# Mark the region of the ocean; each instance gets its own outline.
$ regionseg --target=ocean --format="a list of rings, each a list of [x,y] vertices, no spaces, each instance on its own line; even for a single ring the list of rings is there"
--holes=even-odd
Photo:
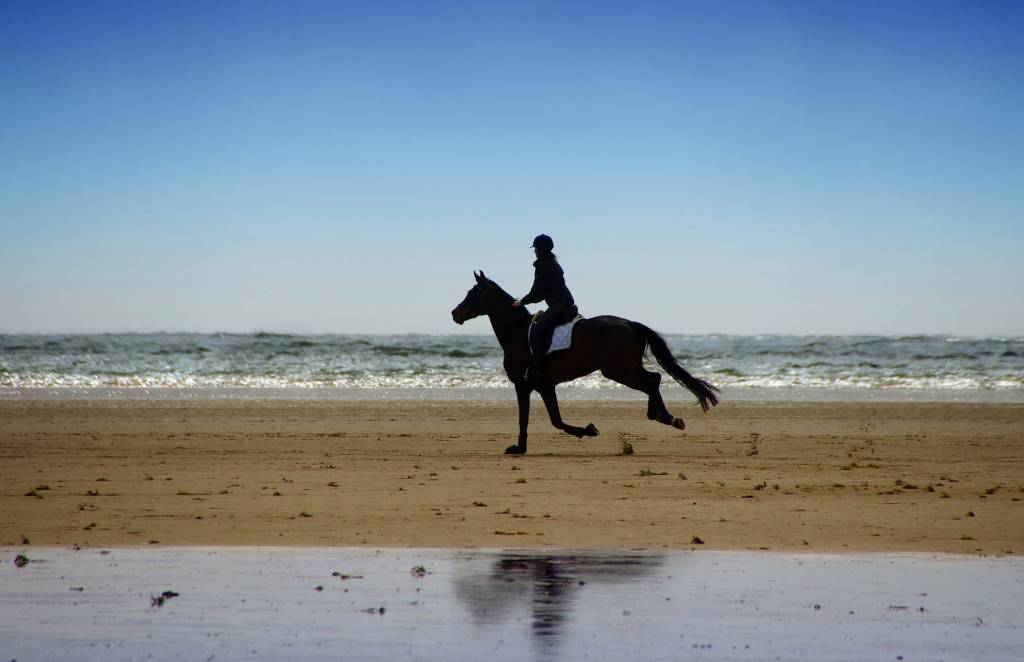
[[[8,396],[43,389],[55,393],[111,388],[127,393],[167,389],[274,389],[302,393],[309,389],[328,389],[343,396],[345,392],[402,394],[415,392],[448,393],[511,390],[501,367],[501,350],[492,335],[344,335],[149,333],[145,334],[0,335],[0,394]],[[929,335],[901,336],[664,335],[675,355],[688,371],[721,387],[727,396],[752,393],[796,395],[814,392],[928,393],[951,397],[968,393],[1001,400],[1024,401],[1024,338],[984,338]],[[614,397],[629,391],[595,374],[576,381],[571,388],[584,397]]]

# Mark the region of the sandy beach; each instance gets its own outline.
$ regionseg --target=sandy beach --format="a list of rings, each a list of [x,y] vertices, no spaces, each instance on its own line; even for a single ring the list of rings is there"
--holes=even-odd
[[[0,544],[73,546],[196,545],[382,546],[453,548],[537,547],[832,551],[915,551],[978,554],[1020,554],[1024,544],[1024,406],[972,404],[726,403],[707,415],[675,404],[690,422],[686,433],[645,421],[641,402],[566,402],[562,411],[569,422],[597,424],[602,435],[582,442],[553,430],[535,403],[529,456],[502,456],[515,431],[515,404],[505,402],[187,401],[133,400],[0,400]],[[633,455],[622,455],[623,441],[633,446]]]

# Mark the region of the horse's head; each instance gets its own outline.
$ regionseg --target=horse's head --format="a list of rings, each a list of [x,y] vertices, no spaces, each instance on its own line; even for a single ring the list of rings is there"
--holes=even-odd
[[[492,281],[486,278],[482,270],[480,273],[474,272],[474,276],[477,284],[469,290],[465,298],[452,311],[452,320],[461,325],[466,321],[482,315],[486,315],[493,311],[502,300],[511,298]]]

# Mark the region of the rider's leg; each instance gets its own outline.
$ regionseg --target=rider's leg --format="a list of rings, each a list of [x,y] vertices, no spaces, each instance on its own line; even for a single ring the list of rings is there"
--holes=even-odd
[[[531,351],[528,375],[528,380],[534,382],[544,381],[546,377],[543,370],[545,358],[552,336],[555,325],[549,322],[549,316],[546,314],[536,323],[531,331]]]
[[[566,311],[565,305],[556,305],[548,309],[534,325],[530,333],[531,347],[530,365],[527,377],[531,382],[541,382],[548,381],[543,369],[546,354],[549,347],[555,326],[563,322]]]

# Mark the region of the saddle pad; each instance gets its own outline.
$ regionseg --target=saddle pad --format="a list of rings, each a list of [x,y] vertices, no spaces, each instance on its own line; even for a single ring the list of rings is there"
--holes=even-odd
[[[547,354],[568,349],[571,345],[573,327],[579,320],[583,319],[582,315],[578,315],[569,322],[556,326],[554,329],[550,346],[548,350]]]

